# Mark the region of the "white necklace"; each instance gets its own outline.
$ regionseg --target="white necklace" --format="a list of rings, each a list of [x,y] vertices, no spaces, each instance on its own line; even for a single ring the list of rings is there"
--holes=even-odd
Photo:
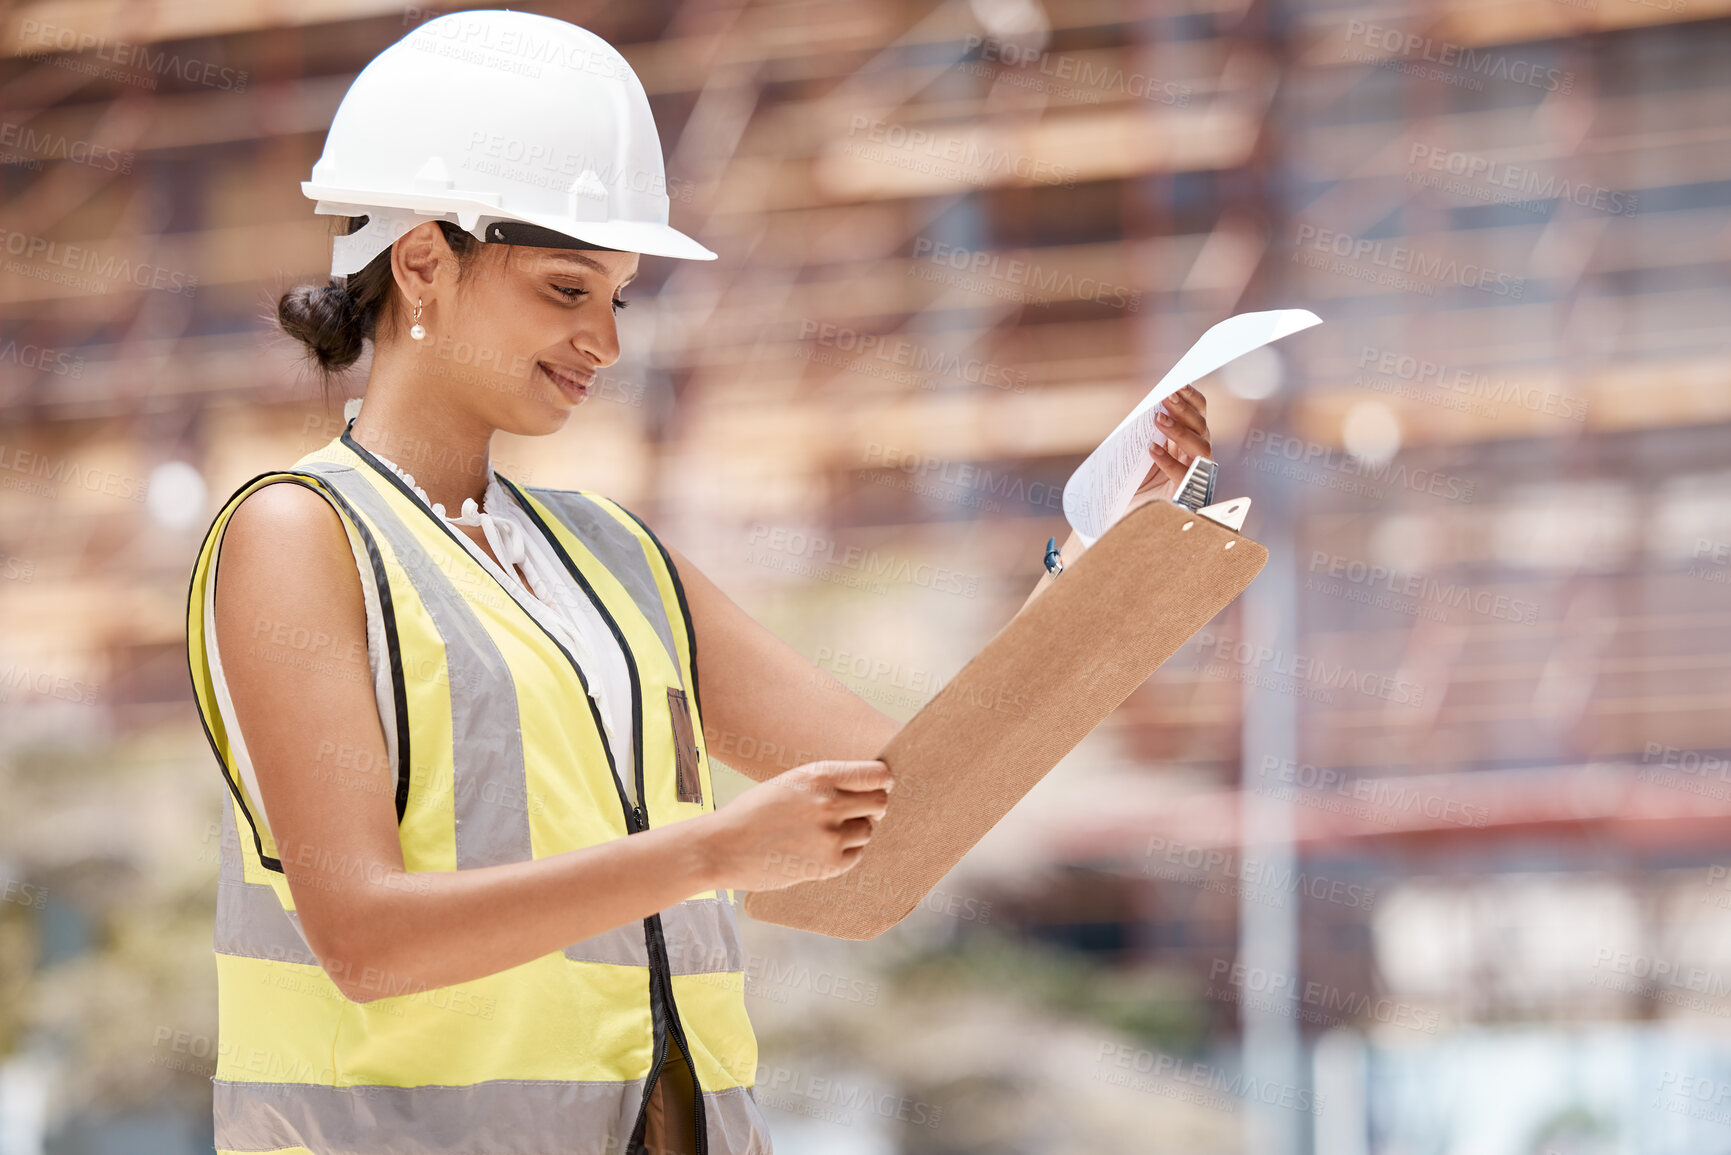
[[[490,521],[492,515],[483,510],[472,497],[465,498],[459,515],[455,517],[448,515],[442,503],[432,502],[424,489],[418,485],[412,475],[382,454],[369,449],[371,455],[396,473],[427,507],[443,520],[453,525],[483,526],[482,516],[487,516]],[[350,398],[345,403],[344,411],[345,425],[359,415],[363,398]],[[489,461],[488,470],[488,487],[483,496],[484,500],[492,491],[494,474]]]
[[[460,517],[449,517],[441,503],[433,503],[409,473],[378,453],[368,450],[371,455],[398,475],[422,503],[448,524],[480,526],[497,560],[521,588],[550,611],[553,607],[554,587],[530,553],[524,534],[512,519],[495,516],[480,508],[474,498],[465,498]],[[588,634],[573,624],[569,627],[554,613],[553,620],[560,633],[575,650],[580,668],[593,670],[598,667]],[[609,742],[615,741],[615,723],[606,703],[602,678],[589,679],[589,695],[601,709],[603,723]],[[351,398],[344,405],[345,424],[358,416],[363,399]],[[489,485],[483,496],[489,499],[498,487],[496,475],[488,463]]]

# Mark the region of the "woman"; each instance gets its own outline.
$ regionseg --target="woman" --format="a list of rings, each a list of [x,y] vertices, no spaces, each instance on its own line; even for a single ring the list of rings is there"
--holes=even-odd
[[[364,401],[330,444],[238,488],[211,525],[188,589],[189,657],[199,709],[229,789],[216,926],[220,1031],[214,1106],[218,1152],[767,1153],[771,1144],[752,1092],[757,1049],[743,1005],[743,955],[728,891],[774,888],[847,870],[860,855],[895,783],[876,754],[899,727],[762,627],[626,509],[594,493],[521,487],[490,468],[492,434],[556,432],[620,353],[615,313],[644,253],[700,260],[715,255],[669,227],[660,152],[643,89],[621,56],[591,33],[550,18],[495,10],[439,17],[379,55],[351,86],[305,192],[351,225],[334,247],[332,285],[285,294],[279,319],[330,372],[374,344]],[[1158,445],[1139,501],[1173,493],[1189,456],[1209,451],[1202,399],[1173,402],[1172,453]],[[727,736],[729,764],[762,782],[716,810],[705,736]]]

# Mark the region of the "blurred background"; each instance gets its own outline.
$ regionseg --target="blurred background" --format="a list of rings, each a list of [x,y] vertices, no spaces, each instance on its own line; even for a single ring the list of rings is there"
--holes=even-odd
[[[757,1086],[781,1155],[1163,1152],[1292,1155],[1702,1155],[1731,1151],[1731,12],[1728,0],[1437,0],[1376,5],[1297,0],[638,0],[516,5],[579,23],[619,46],[647,87],[664,141],[674,224],[721,254],[713,263],[646,258],[620,321],[625,354],[561,434],[495,442],[496,466],[520,483],[599,490],[635,510],[769,627],[886,712],[908,718],[1010,619],[1039,575],[1069,473],[1200,334],[1234,312],[1309,307],[1325,321],[1204,379],[1224,496],[1252,496],[1247,532],[1272,552],[1258,581],[1092,733],[895,931],[858,944],[746,921],[749,1002],[762,1044]],[[183,647],[187,578],[210,517],[238,484],[334,438],[367,362],[327,397],[272,319],[277,295],[328,271],[331,227],[299,193],[348,82],[375,53],[446,9],[361,0],[43,0],[0,8],[0,1155],[176,1155],[209,1150],[216,1025],[211,949],[222,783],[193,708]]]

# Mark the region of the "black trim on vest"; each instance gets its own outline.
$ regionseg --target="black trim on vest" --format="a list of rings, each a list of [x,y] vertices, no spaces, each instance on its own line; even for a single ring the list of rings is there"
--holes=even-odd
[[[572,577],[576,580],[607,625],[627,659],[632,693],[634,778],[639,805],[643,808],[643,822],[647,829],[647,799],[645,787],[643,748],[642,694],[639,674],[634,655],[621,629],[596,592],[542,517],[532,507],[521,489],[494,470],[502,486],[510,492],[552,548]]]
[[[254,476],[237,488],[214,519],[197,554],[202,556],[224,515],[257,490],[251,488],[264,478],[276,478],[272,483],[297,484],[327,498],[334,498],[360,531],[377,581],[393,682],[393,692],[398,734],[399,771],[396,805],[399,824],[404,817],[409,789],[410,756],[406,698],[393,602],[381,555],[369,530],[345,500],[319,475],[297,470],[272,470]],[[257,823],[246,804],[238,783],[234,780],[209,727],[203,709],[197,710],[201,727],[225,781],[252,833],[259,862],[266,868],[287,875],[279,858],[264,854]],[[220,576],[220,541],[211,558],[212,599]],[[188,583],[187,612],[189,619],[193,612],[193,590],[198,570],[196,563]],[[187,669],[197,703],[199,686],[189,652]],[[315,484],[307,478],[317,478],[320,484]]]
[[[665,547],[649,527],[633,512],[617,502],[612,502],[639,526],[655,545],[671,578],[680,608],[689,651],[692,679],[692,699],[695,712],[701,722],[701,708],[697,642],[687,598],[677,568]]]
[[[328,495],[336,499],[360,532],[373,570],[378,590],[393,687],[393,702],[398,738],[398,776],[395,802],[398,822],[404,821],[409,793],[412,762],[410,756],[410,729],[406,696],[406,688],[393,598],[382,556],[370,531],[355,509],[333,486]]]
[[[660,967],[651,967],[652,987],[655,979],[659,978],[664,992],[663,996],[668,1012],[668,1028],[679,1043],[682,1055],[692,1078],[695,1125],[695,1155],[707,1155],[707,1128],[702,1086],[688,1040],[681,1023],[671,985],[671,966],[667,952],[662,924],[658,913],[645,920],[653,958],[660,960]],[[661,1073],[659,1060],[646,1086],[652,1090]]]
[[[601,735],[601,752],[608,756],[608,771],[613,777],[613,786],[620,796],[620,804],[627,813],[625,828],[629,834],[632,826],[630,819],[631,800],[625,796],[625,789],[620,784],[620,777],[613,761],[613,747],[608,741],[608,732],[601,722],[601,707],[595,706],[595,698],[589,692],[589,679],[583,676],[583,669],[562,642],[551,634],[535,615],[518,604],[518,598],[485,566],[474,563],[484,573],[493,579],[493,584],[497,585],[518,609],[523,611],[523,616],[535,624],[542,634],[547,634],[547,640],[557,647],[576,674],[576,684],[583,687],[583,700],[588,701],[590,717],[595,720],[595,732]],[[388,466],[368,452],[367,448],[348,434],[348,426],[344,426],[340,441],[355,454],[377,471],[382,478],[387,481],[417,509],[428,516],[428,520],[442,530],[469,561],[475,561],[469,554],[469,550],[457,536],[457,531],[446,524],[440,516],[421,504],[421,500],[400,476],[396,476],[396,471]],[[637,678],[637,663],[627,660],[627,665],[632,671],[632,685]],[[637,707],[632,704],[632,722],[637,722]],[[351,416],[347,424],[354,425],[356,421]],[[626,649],[627,659],[630,654],[630,649]],[[639,785],[639,798],[642,790]],[[504,481],[501,475],[499,480]],[[500,476],[496,473],[492,476]]]
[[[632,1142],[640,1144],[646,1121],[647,1104],[665,1058],[669,1030],[679,1039],[693,1080],[697,1155],[708,1155],[702,1086],[673,1001],[668,960],[659,913],[644,919],[646,951],[649,957],[652,1030],[655,1058],[632,1132]],[[595,606],[625,654],[632,687],[634,775],[639,799],[645,799],[644,783],[641,691],[636,660],[616,621],[559,542],[516,484],[494,470],[493,474],[527,514]],[[634,812],[620,782],[600,712],[579,664],[562,643],[531,613],[519,606],[566,658],[584,691],[625,818],[628,835],[648,828],[646,806]],[[468,554],[456,532],[423,503],[402,478],[352,438],[352,417],[338,440],[365,461]],[[660,1018],[654,1013],[659,1000],[664,997],[666,1014]],[[493,579],[515,604],[515,595],[494,575]],[[658,996],[657,985],[666,994]]]
[[[494,474],[531,520],[597,610],[626,657],[632,693],[633,747],[633,763],[636,792],[643,815],[643,826],[647,829],[647,802],[644,779],[641,686],[634,654],[615,619],[543,519],[532,507],[520,488],[495,470]]]
[[[652,1023],[652,1062],[650,1074],[646,1081],[638,1115],[626,1147],[626,1155],[665,1155],[661,1151],[650,1152],[644,1142],[647,1119],[647,1107],[667,1055],[670,1033],[663,991],[652,966],[648,978],[648,990]],[[649,921],[644,919],[645,931],[647,937]]]
[[[633,697],[633,745],[637,794],[640,801],[642,829],[648,829],[644,766],[641,690],[637,664],[622,630],[572,558],[520,488],[495,470],[502,487],[509,491],[592,602],[627,657]],[[646,944],[651,962],[651,1002],[653,1011],[658,994],[665,1000],[667,1015],[666,1027],[678,1041],[692,1077],[697,1155],[707,1155],[706,1125],[702,1086],[679,1016],[670,981],[671,967],[659,913],[645,919]],[[665,1057],[665,1036],[658,1031],[655,1063],[646,1084],[644,1108],[659,1076]]]
[[[197,709],[201,728],[215,757],[224,781],[246,821],[249,831],[253,834],[256,852],[263,866],[279,873],[284,873],[280,859],[263,854],[261,837],[236,783],[232,779],[208,725],[202,709]],[[196,675],[193,671],[189,654],[188,670],[196,704],[198,700],[198,685]],[[189,581],[188,609],[189,615],[191,608],[191,590]]]

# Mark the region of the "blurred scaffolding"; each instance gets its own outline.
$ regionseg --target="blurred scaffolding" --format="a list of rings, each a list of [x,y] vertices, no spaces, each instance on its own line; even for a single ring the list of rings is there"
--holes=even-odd
[[[1256,498],[1247,530],[1274,555],[1253,589],[1140,689],[892,935],[846,946],[753,925],[762,1092],[786,1151],[1706,1152],[1731,1150],[1731,468],[1731,125],[1731,1],[1713,0],[1444,0],[1399,5],[983,0],[744,3],[530,3],[614,42],[645,82],[663,135],[674,224],[722,254],[713,264],[646,258],[621,325],[624,356],[560,435],[496,441],[495,463],[517,481],[601,490],[638,512],[768,625],[890,714],[908,717],[1006,621],[1034,581],[1068,473],[1203,330],[1236,311],[1306,306],[1327,322],[1205,380],[1224,493]],[[43,0],[0,16],[0,783],[0,984],[0,1151],[207,1150],[214,978],[208,959],[220,789],[189,698],[182,629],[187,573],[215,506],[242,481],[330,440],[342,424],[270,319],[277,294],[328,269],[329,225],[299,193],[349,80],[379,50],[447,9],[345,0],[297,4]],[[912,1109],[842,1108],[813,1078]]]

